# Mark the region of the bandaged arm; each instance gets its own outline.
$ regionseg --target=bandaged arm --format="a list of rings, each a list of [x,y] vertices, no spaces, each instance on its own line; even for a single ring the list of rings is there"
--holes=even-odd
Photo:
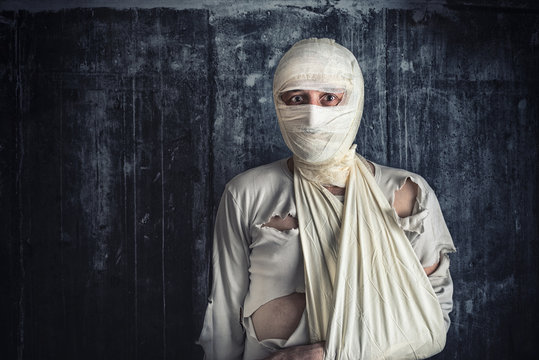
[[[213,278],[213,283],[204,320],[203,326],[198,343],[203,347],[205,354],[205,359],[211,360],[216,359],[222,359],[233,360],[242,358],[244,347],[244,331],[241,321],[243,304],[249,285],[249,252],[247,228],[242,212],[238,205],[227,184],[221,199],[217,214],[214,231],[212,260]]]

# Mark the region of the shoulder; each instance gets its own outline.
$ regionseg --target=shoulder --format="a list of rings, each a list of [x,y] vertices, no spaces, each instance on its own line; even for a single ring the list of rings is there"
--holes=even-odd
[[[402,188],[405,192],[402,195],[415,195],[415,191],[417,191],[417,200],[421,202],[429,198],[431,195],[434,196],[434,191],[425,179],[420,175],[405,169],[396,168],[378,164],[371,161],[368,161],[374,165],[374,176],[378,185],[391,205],[394,203],[395,197],[395,192]],[[417,188],[413,185],[417,185]]]
[[[419,259],[424,267],[437,263],[439,260],[440,253],[449,253],[455,251],[455,247],[445,221],[435,192],[423,177],[413,172],[403,169],[390,167],[373,163],[375,170],[375,178],[377,183],[391,205],[395,200],[395,192],[402,188],[406,184],[408,180],[417,185],[417,194],[412,200],[414,204],[411,215],[404,218],[399,217],[394,214],[396,222],[405,232],[411,241],[412,245]]]
[[[226,185],[226,189],[234,195],[241,196],[242,193],[251,192],[257,193],[271,187],[279,186],[284,184],[293,183],[293,179],[289,173],[288,175],[284,166],[286,166],[286,159],[281,159],[274,162],[252,168],[241,173],[232,178]]]
[[[265,221],[274,214],[286,214],[295,212],[294,199],[294,192],[293,177],[286,167],[286,159],[281,159],[274,162],[253,168],[243,172],[237,175],[228,182],[225,189],[225,196],[232,196],[236,205],[244,215],[246,220],[250,224],[257,224],[261,221]]]

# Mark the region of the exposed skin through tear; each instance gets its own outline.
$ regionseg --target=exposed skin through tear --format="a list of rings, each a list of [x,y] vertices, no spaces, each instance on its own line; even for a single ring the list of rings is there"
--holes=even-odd
[[[284,218],[284,219],[277,215],[274,216],[270,218],[270,220],[266,223],[261,226],[264,227],[271,227],[277,229],[275,230],[283,231],[287,230],[296,229],[298,228],[298,220],[294,217],[289,214]]]
[[[405,182],[401,188],[397,189],[394,193],[394,197],[393,206],[399,217],[403,218],[412,215],[413,210],[416,199],[418,195],[419,189],[418,185],[409,178],[407,178]],[[428,276],[434,272],[438,268],[439,262],[437,262],[430,266],[423,268],[427,276]]]
[[[407,178],[403,186],[394,192],[394,198],[393,205],[399,217],[403,218],[412,215],[412,213],[416,199],[418,195],[418,185],[409,178]]]
[[[424,270],[427,276],[428,276],[435,272],[439,265],[439,261],[434,264],[430,266],[426,267],[424,267]]]
[[[419,189],[418,185],[409,178],[407,178],[405,182],[401,188],[397,189],[394,193],[394,197],[393,206],[399,217],[403,218],[412,215],[414,205],[418,195]],[[430,266],[423,268],[427,276],[428,276],[434,272],[438,268],[439,262],[437,262]]]
[[[294,292],[288,295],[273,299],[259,307],[251,316],[256,336],[259,341],[272,338],[275,339],[288,339],[297,327],[305,308],[305,293]],[[298,219],[288,214],[284,219],[278,215],[271,217],[268,222],[264,223],[261,227],[270,227],[280,231],[292,230],[298,228]]]

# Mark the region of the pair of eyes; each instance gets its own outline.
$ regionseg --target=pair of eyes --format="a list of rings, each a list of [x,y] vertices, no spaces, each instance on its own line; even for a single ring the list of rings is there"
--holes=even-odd
[[[286,105],[296,105],[309,104],[321,106],[337,106],[341,101],[343,97],[344,93],[334,93],[324,92],[312,90],[293,90],[285,92],[281,96],[281,98]]]

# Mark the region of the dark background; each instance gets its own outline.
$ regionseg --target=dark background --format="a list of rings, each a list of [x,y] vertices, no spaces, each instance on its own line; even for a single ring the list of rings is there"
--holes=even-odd
[[[281,55],[297,40],[313,36],[334,38],[355,53],[363,70],[366,87],[365,109],[357,140],[359,151],[373,161],[421,173],[435,190],[458,251],[451,259],[455,290],[454,309],[446,348],[436,359],[515,359],[535,356],[538,333],[537,156],[539,81],[539,3],[532,1],[264,1],[35,1],[0,1],[0,302],[1,359],[200,359],[202,353],[194,343],[200,331],[208,294],[209,262],[214,214],[225,182],[242,171],[289,155],[277,126],[271,95],[272,76]]]

